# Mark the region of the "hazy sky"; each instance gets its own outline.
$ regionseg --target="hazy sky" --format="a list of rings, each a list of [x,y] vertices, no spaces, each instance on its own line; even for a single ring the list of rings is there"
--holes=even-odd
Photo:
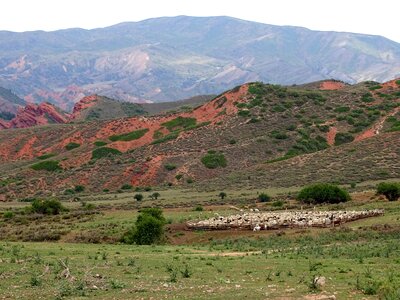
[[[332,1],[320,0],[171,0],[60,0],[9,0],[2,3],[2,13],[0,19],[0,30],[24,31],[33,30],[51,30],[75,27],[79,27],[88,29],[107,26],[126,21],[137,21],[153,17],[182,15],[199,16],[210,16],[223,15],[275,25],[290,25],[301,26],[316,30],[327,30],[355,32],[382,35],[400,43],[400,19],[399,15],[400,1],[396,0],[336,0]]]

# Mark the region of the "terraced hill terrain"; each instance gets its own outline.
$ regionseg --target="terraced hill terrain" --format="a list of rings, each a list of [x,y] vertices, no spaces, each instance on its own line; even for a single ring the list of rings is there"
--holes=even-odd
[[[84,185],[87,191],[98,192],[117,191],[123,187],[156,185],[181,186],[192,186],[203,190],[215,187],[256,185],[269,187],[292,186],[318,181],[345,183],[400,177],[400,80],[394,80],[386,83],[365,82],[351,86],[337,81],[324,81],[298,86],[283,86],[258,83],[245,84],[220,95],[202,105],[177,112],[151,116],[128,117],[110,120],[97,120],[0,131],[0,170],[1,178],[0,191],[4,200],[39,195],[61,194],[75,185]]]

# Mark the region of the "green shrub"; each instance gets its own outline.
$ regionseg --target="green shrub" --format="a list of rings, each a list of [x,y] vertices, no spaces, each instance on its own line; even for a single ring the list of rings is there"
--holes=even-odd
[[[3,213],[3,218],[6,219],[10,219],[14,217],[14,213],[11,211],[7,211]]]
[[[37,158],[41,160],[44,160],[54,156],[56,155],[53,153],[46,153],[48,154],[44,154],[38,157]]]
[[[109,137],[110,140],[114,142],[117,141],[130,141],[138,139],[144,136],[149,130],[150,129],[144,128],[146,129],[141,129],[130,132],[125,134],[117,135],[113,135]]]
[[[195,126],[197,121],[195,118],[188,118],[179,116],[179,117],[176,118],[172,120],[162,123],[161,125],[165,127],[171,132],[188,128],[188,127]]]
[[[176,165],[168,163],[164,165],[164,168],[169,171],[176,169]]]
[[[173,132],[171,133],[166,135],[153,141],[151,144],[157,144],[165,142],[176,139],[179,135],[179,132]]]
[[[178,174],[174,177],[178,180],[182,179],[183,175],[184,174]]]
[[[81,185],[76,185],[74,189],[75,192],[80,193],[78,192],[83,192],[85,190],[85,186]]]
[[[197,206],[192,210],[196,211],[200,212],[205,210],[204,209],[203,206],[199,205]]]
[[[336,134],[335,139],[335,144],[336,146],[341,145],[343,144],[352,142],[354,140],[354,136],[353,136],[349,133],[344,133],[340,132]]]
[[[322,183],[318,183],[304,188],[301,190],[297,197],[298,200],[304,203],[312,204],[331,203],[335,204],[336,203],[345,202],[351,200],[349,193],[345,190],[335,185],[331,184]]]
[[[400,183],[392,183],[382,182],[377,185],[377,194],[382,195],[383,195],[390,201],[395,201],[399,199],[400,197]]]
[[[220,192],[218,196],[222,199],[220,200],[222,200],[227,197],[227,194],[224,192]]]
[[[134,199],[138,201],[142,201],[143,199],[143,195],[139,193],[134,195]]]
[[[396,84],[399,85],[400,85],[400,80],[396,80]]]
[[[101,147],[92,151],[92,159],[98,159],[111,156],[118,155],[122,153],[118,150],[113,148],[105,147]]]
[[[383,88],[382,87],[382,86],[378,84],[379,85],[377,85],[372,86],[368,89],[372,91],[375,90]]]
[[[248,110],[239,110],[238,113],[238,115],[242,117],[246,117],[250,116],[250,111]]]
[[[287,139],[288,137],[289,136],[285,133],[274,130],[274,132],[273,130],[270,134],[270,136],[276,139],[283,140],[283,139]]]
[[[259,197],[257,197],[260,202],[268,202],[272,199],[271,198],[268,194],[264,193],[262,193],[257,196]]]
[[[80,147],[80,144],[73,142],[68,143],[65,147],[65,149],[69,151],[76,148]]]
[[[128,190],[132,189],[132,185],[130,184],[123,184],[121,187],[122,190]]]
[[[226,167],[227,163],[225,158],[222,152],[218,152],[210,150],[206,155],[201,158],[201,161],[204,165],[205,166],[210,169],[214,169],[220,167]]]
[[[101,141],[95,141],[94,144],[96,147],[101,147],[107,145],[107,142]]]
[[[59,166],[59,162],[57,161],[50,160],[48,161],[43,161],[32,165],[31,168],[34,170],[39,170],[54,171],[63,169]]]
[[[153,199],[157,200],[160,195],[160,193],[156,192],[152,193],[149,197],[152,199]]]
[[[140,211],[140,213],[137,219],[134,227],[126,233],[122,238],[123,242],[130,244],[147,245],[153,244],[160,241],[163,235],[164,230],[164,226],[166,222],[161,209],[157,208],[148,208]]]
[[[338,107],[333,110],[336,112],[341,113],[350,111],[350,107],[346,106],[341,106],[343,107]]]
[[[61,202],[55,199],[51,199],[41,200],[35,199],[32,203],[30,208],[31,212],[42,214],[51,215],[56,215],[60,213],[62,211],[67,210],[62,206]]]

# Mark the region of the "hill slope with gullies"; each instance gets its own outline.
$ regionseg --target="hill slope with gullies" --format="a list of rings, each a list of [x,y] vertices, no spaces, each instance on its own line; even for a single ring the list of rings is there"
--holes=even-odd
[[[314,31],[299,27],[267,25],[228,17],[195,17],[180,16],[152,19],[90,30],[70,29],[51,32],[36,31],[19,33],[0,31],[0,85],[12,89],[27,101],[35,103],[47,101],[69,112],[78,100],[87,95],[96,94],[131,102],[162,101],[171,101],[204,94],[216,94],[240,84],[251,81],[262,81],[280,84],[299,84],[329,78],[333,78],[353,83],[369,80],[386,81],[400,76],[400,44],[379,36],[348,33]]]
[[[95,120],[20,129],[0,130],[0,192],[4,200],[30,196],[61,194],[75,185],[84,185],[89,192],[116,191],[123,186],[194,186],[200,189],[229,186],[253,185],[270,187],[291,186],[319,181],[345,183],[400,177],[400,80],[394,80],[381,84],[372,81],[351,85],[338,81],[328,80],[297,86],[281,86],[255,82],[236,87],[199,106],[181,111],[151,116],[128,117],[110,120]]]

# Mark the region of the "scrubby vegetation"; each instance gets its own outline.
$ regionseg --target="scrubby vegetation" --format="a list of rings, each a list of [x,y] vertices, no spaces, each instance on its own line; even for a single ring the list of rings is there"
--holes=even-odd
[[[69,143],[65,146],[65,149],[69,151],[75,149],[75,148],[79,148],[81,145],[79,143],[71,142]]]
[[[109,139],[114,142],[117,141],[130,141],[134,140],[139,139],[145,135],[148,131],[148,130],[146,127],[145,129],[141,129],[130,132],[125,134],[115,135],[110,136]]]
[[[53,153],[47,153],[45,154],[44,154],[40,156],[36,157],[41,160],[45,160],[54,156],[56,155]]]
[[[95,141],[94,144],[96,147],[101,147],[107,145],[107,142],[101,141]]]
[[[106,157],[108,157],[116,155],[120,155],[122,153],[118,150],[113,148],[105,147],[101,147],[92,151],[92,159],[98,159]]]
[[[54,171],[60,170],[63,169],[59,166],[59,162],[58,161],[50,160],[49,161],[45,161],[39,162],[35,164],[31,165],[31,169],[39,171],[39,170]]]
[[[207,154],[201,158],[201,161],[204,165],[205,166],[210,169],[214,169],[220,167],[226,167],[227,165],[226,159],[223,153],[211,150],[209,150]]]
[[[196,125],[196,121],[197,122],[195,118],[191,118],[183,117],[179,116],[179,117],[163,123],[161,125],[165,127],[171,132],[179,130],[187,129],[188,128]]]
[[[259,198],[257,199],[261,202],[268,202],[272,199],[271,198],[267,193],[260,193],[257,198]]]

